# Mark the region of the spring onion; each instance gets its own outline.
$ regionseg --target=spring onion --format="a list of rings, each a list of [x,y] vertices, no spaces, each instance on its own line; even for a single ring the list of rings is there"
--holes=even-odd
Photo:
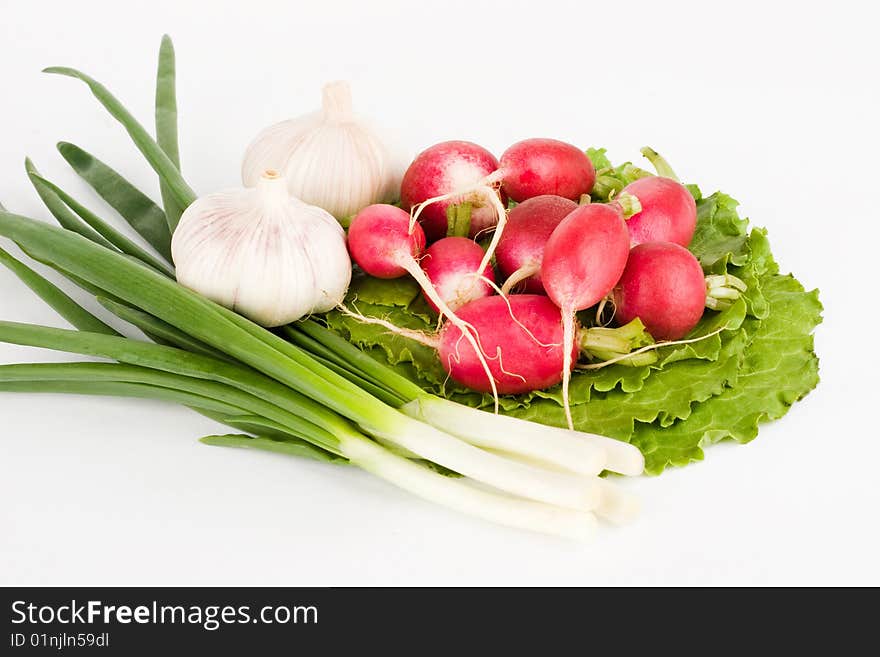
[[[156,142],[176,168],[180,171],[180,162],[178,138],[176,86],[176,63],[173,43],[168,35],[164,35],[161,44],[158,63],[155,102]],[[160,182],[161,194],[168,228],[173,232],[185,207],[178,202],[169,186],[164,182]]]

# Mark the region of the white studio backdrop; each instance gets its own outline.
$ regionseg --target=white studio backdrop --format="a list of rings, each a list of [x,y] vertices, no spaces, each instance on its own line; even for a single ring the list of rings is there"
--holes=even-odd
[[[105,83],[144,123],[151,123],[156,55],[162,33],[173,35],[177,53],[182,162],[186,177],[200,193],[236,186],[243,148],[264,125],[317,108],[322,83],[350,79],[357,109],[381,123],[406,157],[444,138],[472,139],[499,154],[515,140],[537,135],[608,148],[613,161],[639,160],[638,148],[651,144],[668,158],[683,180],[736,196],[755,225],[766,227],[780,267],[821,292],[826,316],[815,337],[823,383],[749,446],[724,444],[708,448],[705,462],[625,484],[644,498],[644,514],[632,527],[603,529],[591,545],[579,545],[496,527],[432,506],[358,471],[251,452],[207,448],[195,440],[219,427],[184,408],[133,400],[0,394],[0,584],[186,585],[543,584],[880,584],[876,422],[876,300],[872,254],[877,240],[878,49],[870,3],[732,3],[458,2],[14,2],[0,1],[0,126],[0,202],[22,215],[47,216],[24,176],[24,157],[96,209],[104,209],[53,149],[59,139],[87,148],[158,199],[157,183],[126,135],[78,82],[39,73],[50,64],[76,66]],[[0,319],[64,326],[61,321],[4,269],[0,274]],[[63,360],[65,355],[0,345],[0,362]]]

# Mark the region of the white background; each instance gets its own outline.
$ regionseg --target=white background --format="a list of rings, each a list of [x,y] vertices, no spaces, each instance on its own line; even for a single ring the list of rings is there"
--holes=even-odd
[[[237,184],[241,153],[259,128],[316,107],[322,82],[340,78],[352,80],[357,107],[388,126],[409,155],[441,139],[474,139],[497,153],[525,136],[551,136],[579,144],[607,146],[614,161],[638,158],[638,148],[649,143],[666,155],[683,179],[733,194],[756,224],[766,226],[781,267],[822,292],[826,319],[816,334],[823,383],[751,444],[712,446],[703,463],[627,483],[645,500],[642,518],[625,529],[604,528],[592,544],[580,545],[492,526],[419,501],[364,473],[265,454],[207,448],[195,439],[219,427],[185,409],[139,400],[0,394],[0,584],[180,584],[329,585],[398,584],[880,584],[876,322],[878,95],[876,21],[865,2],[732,3],[726,10],[703,2],[330,2],[3,2],[0,18],[0,200],[18,213],[46,216],[22,172],[25,153],[50,177],[104,212],[54,150],[56,140],[70,140],[97,154],[158,198],[155,180],[127,138],[77,81],[39,74],[46,65],[75,65],[106,83],[146,123],[150,123],[155,59],[162,32],[172,33],[177,49],[182,152],[185,175],[202,193]],[[5,269],[0,272],[0,318],[64,326]],[[62,355],[0,345],[0,362],[63,359]]]

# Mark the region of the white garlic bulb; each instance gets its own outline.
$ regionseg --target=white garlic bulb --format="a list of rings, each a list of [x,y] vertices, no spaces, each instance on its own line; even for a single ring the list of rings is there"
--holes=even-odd
[[[317,112],[281,122],[263,130],[249,146],[243,159],[242,178],[245,187],[256,185],[262,172],[268,169],[279,171],[286,180],[291,194],[307,203],[319,206],[341,220],[350,217],[368,205],[393,201],[397,197],[405,164],[391,152],[367,123],[353,114],[350,86],[345,82],[332,82],[323,88],[323,108]]]
[[[315,312],[326,312],[341,302],[350,283],[351,267],[343,230],[336,220],[323,209],[305,203],[290,195],[285,180],[276,172],[268,169],[259,179],[255,188],[226,191],[201,197],[186,209],[173,236],[171,247],[179,283],[226,307],[234,310],[267,327],[283,325]]]

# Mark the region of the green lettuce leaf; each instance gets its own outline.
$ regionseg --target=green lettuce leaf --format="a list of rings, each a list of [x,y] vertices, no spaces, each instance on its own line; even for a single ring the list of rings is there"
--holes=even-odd
[[[636,179],[652,175],[651,173],[636,166],[629,162],[623,164],[616,167],[612,165],[606,154],[606,148],[589,148],[586,153],[592,162],[596,171],[596,181],[590,195],[593,202],[605,202],[618,193],[628,184]]]
[[[812,332],[821,320],[822,307],[816,289],[808,293],[792,276],[768,275],[762,280],[769,311],[765,320],[749,319],[742,332],[752,336],[744,353],[740,374],[727,385],[723,391],[706,403],[699,404],[687,418],[665,427],[662,423],[639,424],[631,439],[646,455],[646,472],[657,474],[670,465],[683,465],[703,458],[703,447],[724,439],[732,439],[742,443],[749,442],[757,436],[759,422],[781,418],[795,401],[799,400],[818,384],[818,359],[814,353]]]
[[[749,220],[739,217],[737,211],[738,201],[719,191],[706,198],[702,198],[697,188],[691,188],[692,194],[696,191],[698,221],[696,229],[689,248],[699,260],[705,271],[713,273],[725,273],[728,264],[743,265],[748,261],[749,257],[747,225]]]
[[[694,402],[705,400],[722,392],[727,384],[736,380],[746,339],[742,331],[732,331],[715,361],[695,359],[677,361],[655,371],[645,378],[640,389],[631,393],[616,389],[603,394],[596,392],[587,400],[583,397],[590,388],[585,381],[571,387],[572,414],[575,426],[579,430],[601,434],[627,441],[632,437],[636,422],[652,422],[669,423],[675,419],[689,417]],[[560,397],[557,391],[555,396],[533,401],[530,405],[508,411],[514,416],[553,426],[567,426]]]

